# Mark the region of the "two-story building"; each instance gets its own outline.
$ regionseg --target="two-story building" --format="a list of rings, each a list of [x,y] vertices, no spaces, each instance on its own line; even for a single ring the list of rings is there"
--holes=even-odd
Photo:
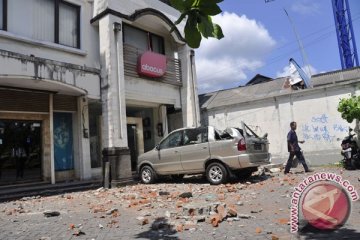
[[[138,0],[134,1],[118,0],[0,0],[0,184],[7,184],[42,181],[51,182],[74,180],[82,180],[101,177],[102,157],[113,160],[113,178],[128,177],[136,168],[137,155],[154,147],[165,134],[178,127],[199,125],[199,116],[194,53],[186,44],[182,34],[183,24],[171,31],[173,23],[180,15],[177,11],[162,1],[154,0]]]

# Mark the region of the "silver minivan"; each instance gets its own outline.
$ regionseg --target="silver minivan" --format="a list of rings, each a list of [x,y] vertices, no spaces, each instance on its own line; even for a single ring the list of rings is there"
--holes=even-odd
[[[269,143],[267,139],[267,134],[262,137],[257,136],[246,124],[242,122],[241,127],[229,128],[223,131],[220,131],[211,126],[194,128],[184,128],[173,131],[163,139],[154,149],[139,156],[137,168],[140,178],[143,183],[154,183],[159,176],[171,176],[176,179],[181,178],[186,174],[205,174],[208,180],[212,184],[218,184],[225,183],[231,174],[235,174],[242,178],[247,178],[261,165],[270,163],[271,156],[269,152]]]

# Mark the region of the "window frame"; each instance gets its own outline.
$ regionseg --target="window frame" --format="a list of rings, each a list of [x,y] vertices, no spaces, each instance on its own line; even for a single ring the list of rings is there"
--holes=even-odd
[[[161,40],[162,50],[159,54],[165,55],[165,42],[164,37],[161,36],[145,30],[137,27],[135,27],[129,24],[125,23],[123,23],[124,27],[123,35],[123,39],[125,39],[126,30],[124,29],[127,27],[135,29],[140,31],[144,33],[147,38],[147,42],[148,46],[150,45],[151,51],[153,51],[153,42],[152,38],[153,36],[158,38]],[[126,43],[130,45],[132,44],[130,43]],[[146,50],[150,50],[150,49],[146,49]]]
[[[81,45],[80,26],[80,21],[81,7],[78,5],[73,4],[69,2],[62,0],[54,0],[55,2],[55,26],[55,41],[53,41],[57,44],[59,44],[64,46],[76,48],[80,49]],[[76,47],[71,46],[63,44],[62,44],[59,42],[60,24],[60,17],[59,19],[60,13],[60,3],[66,5],[75,9],[77,14],[76,23],[76,32],[78,36],[77,40]]]
[[[2,15],[3,25],[1,29],[0,27],[0,30],[5,31],[7,31],[7,0],[2,0],[3,4],[3,12],[2,10],[3,17]]]
[[[54,43],[64,46],[79,49],[81,49],[81,6],[79,5],[74,4],[64,0],[53,0],[54,2],[54,13],[55,11],[54,18]],[[77,14],[76,21],[76,33],[78,37],[77,40],[76,46],[71,46],[59,43],[60,23],[59,15],[60,7],[60,3],[71,7],[75,9]],[[2,0],[3,2],[3,28],[1,29],[0,30],[7,31],[8,31],[7,26],[7,14],[8,16],[7,4],[8,0]]]

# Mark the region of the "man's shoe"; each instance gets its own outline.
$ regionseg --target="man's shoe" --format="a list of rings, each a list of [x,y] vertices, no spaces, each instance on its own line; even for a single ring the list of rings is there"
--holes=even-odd
[[[314,172],[314,170],[310,169],[307,170],[307,171],[304,172]]]

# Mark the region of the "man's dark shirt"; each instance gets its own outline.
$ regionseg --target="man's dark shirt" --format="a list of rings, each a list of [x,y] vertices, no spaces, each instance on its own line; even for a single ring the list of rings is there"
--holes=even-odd
[[[287,136],[288,146],[288,152],[292,151],[291,150],[291,148],[290,144],[294,147],[294,151],[296,152],[301,150],[301,149],[298,143],[298,140],[296,132],[294,130],[290,130]]]

